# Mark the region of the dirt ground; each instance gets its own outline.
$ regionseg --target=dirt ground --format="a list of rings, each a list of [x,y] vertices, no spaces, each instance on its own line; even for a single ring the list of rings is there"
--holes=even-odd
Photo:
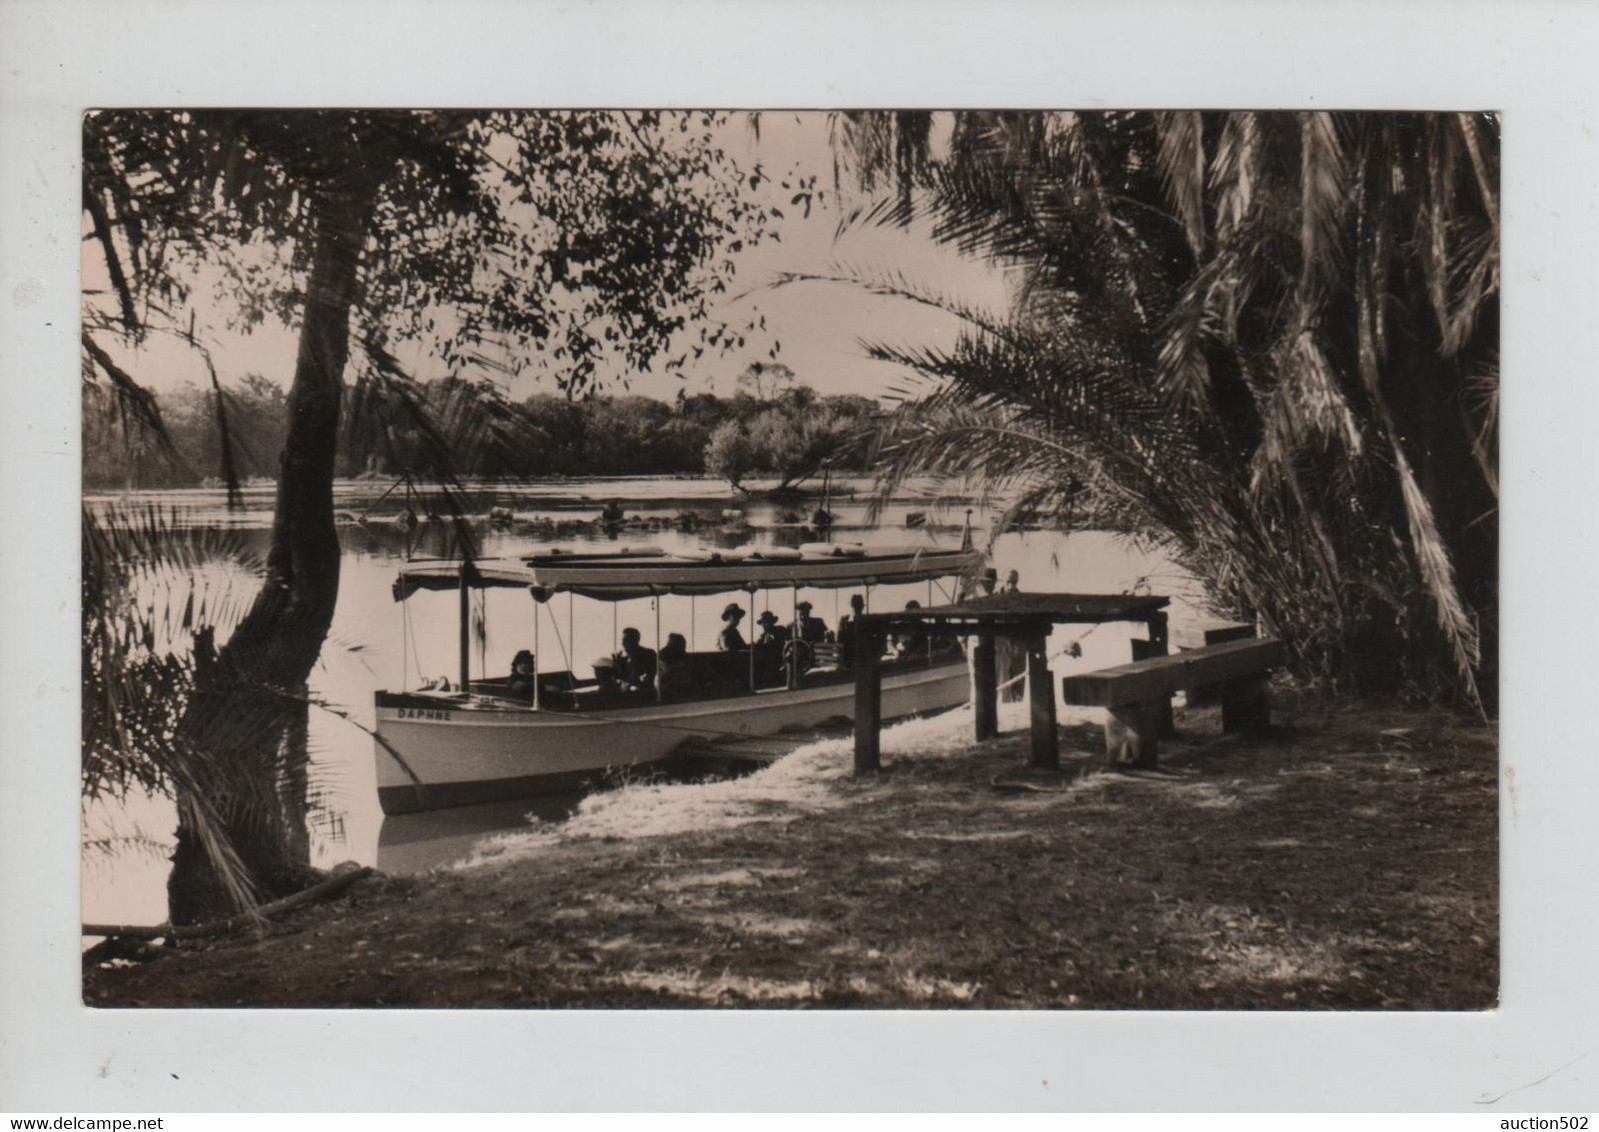
[[[856,781],[844,741],[817,743],[745,779],[698,785],[636,785],[589,800],[571,821],[492,842],[470,866],[414,878],[374,877],[333,902],[300,911],[255,936],[166,948],[155,961],[87,970],[84,997],[89,1006],[748,1007],[1279,1009],[1483,1009],[1495,1006],[1498,984],[1497,735],[1468,717],[1367,704],[1288,702],[1275,732],[1255,739],[1221,735],[1215,708],[1177,713],[1181,737],[1163,745],[1159,772],[1102,772],[1100,728],[1085,721],[1062,727],[1063,775],[1027,772],[1025,732],[972,747],[969,714],[910,722],[884,734],[884,773]]]

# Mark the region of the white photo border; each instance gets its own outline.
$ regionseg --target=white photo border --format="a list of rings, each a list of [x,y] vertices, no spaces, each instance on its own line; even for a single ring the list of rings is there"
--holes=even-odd
[[[154,1111],[719,1109],[1539,1111],[1592,1108],[1599,1092],[1599,918],[1591,869],[1599,859],[1599,768],[1593,724],[1596,535],[1585,508],[1595,495],[1599,70],[1593,64],[1599,8],[1545,0],[1286,3],[1263,2],[981,3],[971,0],[558,3],[256,0],[197,3],[13,0],[0,6],[0,645],[0,1110]],[[89,1010],[80,1005],[77,673],[79,116],[91,106],[550,106],[1481,109],[1503,111],[1503,412],[1502,1007],[1464,1014],[443,1011]]]

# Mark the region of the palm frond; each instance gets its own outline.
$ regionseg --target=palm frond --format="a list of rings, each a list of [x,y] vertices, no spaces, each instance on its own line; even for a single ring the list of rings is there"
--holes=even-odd
[[[1491,614],[1465,604],[1450,541],[1415,470],[1421,443],[1459,444],[1481,476],[1491,524],[1497,382],[1494,305],[1499,287],[1496,139],[1489,120],[1424,114],[1218,113],[1015,115],[982,112],[958,116],[950,155],[913,199],[883,199],[855,210],[843,226],[918,224],[956,251],[1019,270],[1010,319],[969,320],[953,347],[862,342],[865,355],[921,376],[900,402],[874,450],[883,491],[926,473],[973,487],[982,498],[1075,514],[1097,499],[1098,514],[1160,533],[1219,597],[1282,632],[1304,666],[1360,686],[1429,681],[1439,641],[1469,700],[1483,659],[1474,618]],[[1416,371],[1459,383],[1455,412],[1417,416]],[[903,298],[917,290],[896,280],[877,292]],[[914,296],[931,307],[953,306],[926,292]]]
[[[1201,256],[1206,245],[1205,214],[1205,181],[1207,165],[1204,144],[1204,129],[1202,115],[1196,111],[1157,113],[1156,121],[1159,138],[1158,158],[1162,180],[1172,204],[1181,220],[1188,243],[1196,258]]]

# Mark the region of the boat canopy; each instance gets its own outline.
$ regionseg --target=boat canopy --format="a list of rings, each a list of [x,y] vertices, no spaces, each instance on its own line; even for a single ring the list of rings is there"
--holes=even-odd
[[[901,584],[976,572],[984,560],[980,551],[907,547],[840,553],[762,550],[713,552],[693,556],[661,554],[542,555],[520,560],[482,560],[465,566],[469,588],[526,588],[541,602],[559,593],[572,593],[599,600],[616,601],[664,594],[688,596],[774,588],[851,588],[866,585]],[[393,586],[395,599],[402,602],[418,590],[455,590],[461,586],[463,563],[451,559],[406,563]]]

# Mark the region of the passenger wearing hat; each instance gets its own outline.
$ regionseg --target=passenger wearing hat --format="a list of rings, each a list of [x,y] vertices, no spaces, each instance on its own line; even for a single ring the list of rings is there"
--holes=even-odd
[[[790,637],[789,631],[780,624],[776,615],[768,609],[757,618],[761,631],[754,644],[755,674],[758,684],[768,685],[783,682],[786,650]]]
[[[798,615],[796,627],[798,639],[813,645],[823,643],[827,640],[828,630],[824,620],[811,616],[812,604],[807,601],[797,603],[796,610]]]
[[[738,627],[745,614],[743,608],[736,603],[731,603],[724,608],[721,616],[724,626],[718,636],[718,646],[721,651],[730,652],[742,650],[748,647]]]
[[[762,631],[756,642],[756,648],[780,650],[792,638],[789,630],[780,624],[776,614],[768,610],[759,615],[758,622]]]

